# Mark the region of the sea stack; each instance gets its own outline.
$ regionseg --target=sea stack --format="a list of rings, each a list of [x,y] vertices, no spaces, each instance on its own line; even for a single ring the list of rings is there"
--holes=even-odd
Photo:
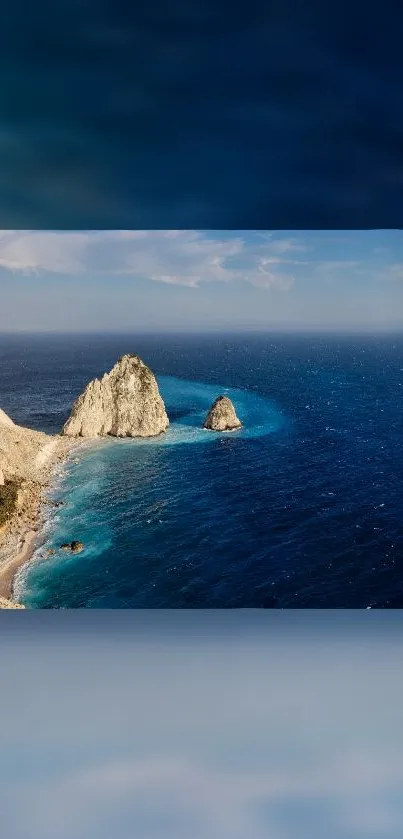
[[[150,369],[137,355],[127,354],[118,361],[109,373],[104,374],[102,378],[92,380],[74,403],[70,417],[65,424],[62,432],[63,436],[91,438],[107,436],[122,437],[146,437],[159,435],[167,429],[169,421],[154,375]]]
[[[241,428],[242,424],[236,415],[236,413],[232,401],[227,397],[221,394],[215,401],[209,411],[204,424],[204,428],[216,431],[233,431]]]

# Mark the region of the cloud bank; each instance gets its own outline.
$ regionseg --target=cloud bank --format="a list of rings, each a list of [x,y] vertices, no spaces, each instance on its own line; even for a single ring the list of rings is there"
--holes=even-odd
[[[123,230],[91,231],[0,231],[0,330],[38,332],[168,331],[227,329],[234,331],[274,328],[287,330],[297,328],[356,330],[400,329],[403,324],[403,237],[400,231],[302,231]]]
[[[304,767],[263,768],[246,771],[238,767],[218,767],[179,753],[168,755],[155,753],[140,759],[110,762],[48,778],[45,783],[40,779],[5,790],[2,812],[6,820],[8,839],[20,839],[27,834],[44,839],[78,839],[115,836],[119,839],[149,839],[178,839],[191,836],[196,839],[275,839],[279,835],[287,839],[296,839],[308,829],[311,836],[318,839],[325,833],[331,837],[355,839],[366,836],[397,837],[403,825],[402,813],[396,805],[403,781],[403,764],[399,752],[382,754],[382,750],[357,752],[345,750],[322,761],[307,761]],[[304,813],[299,834],[293,825],[292,815],[294,810]],[[309,823],[316,815],[316,828]]]
[[[217,629],[207,642],[197,633],[184,632],[184,620],[171,635],[164,624],[151,637],[139,621],[113,637],[113,628],[100,625],[92,637],[82,631],[60,633],[57,638],[25,632],[14,643],[10,632],[0,650],[0,671],[7,674],[2,691],[2,715],[0,719],[0,807],[2,828],[7,839],[180,839],[314,839],[400,839],[403,828],[401,789],[403,782],[401,715],[402,671],[400,664],[401,633],[394,623],[390,633],[374,632],[363,637],[339,625],[339,637],[323,634],[281,636],[281,621],[249,636],[236,629],[224,638]]]
[[[252,243],[240,235],[210,234],[199,231],[176,230],[168,231],[120,231],[73,232],[5,231],[0,233],[0,268],[16,273],[39,275],[44,272],[49,274],[78,275],[89,273],[101,276],[144,278],[163,283],[194,287],[206,282],[246,281],[258,287],[288,289],[295,280],[290,267],[299,262],[289,254],[305,250],[304,244],[296,240],[271,236],[262,236]]]

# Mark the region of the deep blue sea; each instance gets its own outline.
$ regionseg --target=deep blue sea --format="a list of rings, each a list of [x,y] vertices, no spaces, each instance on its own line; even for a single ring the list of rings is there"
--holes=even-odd
[[[154,370],[172,423],[167,434],[154,440],[101,441],[75,452],[55,481],[51,494],[65,505],[47,510],[48,519],[33,561],[18,575],[15,592],[20,600],[32,608],[241,607],[403,607],[403,335],[220,335],[187,336],[0,336],[0,406],[18,423],[52,433],[59,431],[76,397],[90,379],[110,369],[123,352],[137,352]],[[222,435],[206,432],[200,427],[212,400],[221,393],[229,394],[244,425],[243,431]],[[61,552],[44,559],[44,549],[75,539],[85,542],[85,551],[72,557]]]

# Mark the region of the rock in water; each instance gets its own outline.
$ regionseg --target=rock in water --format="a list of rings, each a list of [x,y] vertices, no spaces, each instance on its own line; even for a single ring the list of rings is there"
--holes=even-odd
[[[83,549],[84,551],[84,544],[81,542],[77,540],[73,540],[70,544],[70,548],[73,553],[77,553],[82,551]]]
[[[154,436],[166,431],[169,421],[154,375],[148,366],[136,355],[125,355],[115,365],[112,370],[100,379],[95,379],[88,384],[84,391],[74,403],[71,415],[65,424],[62,433],[66,436],[91,438],[110,435],[117,437],[145,437]]]
[[[77,540],[73,540],[72,542],[68,543],[64,543],[60,545],[60,550],[70,551],[73,553],[78,553],[82,551],[85,547],[83,543]],[[54,550],[48,552],[48,556],[49,555],[56,552]]]
[[[232,401],[227,397],[222,395],[217,398],[210,409],[204,423],[204,428],[216,431],[232,431],[240,428],[242,425],[236,414]]]

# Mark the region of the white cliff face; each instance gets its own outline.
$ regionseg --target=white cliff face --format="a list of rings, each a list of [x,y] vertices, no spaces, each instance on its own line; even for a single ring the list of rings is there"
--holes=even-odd
[[[68,441],[63,442],[57,437],[53,437],[41,432],[16,425],[0,408],[0,487],[6,480],[17,478],[24,480],[43,482],[46,478],[48,464],[57,453],[55,449],[68,445]]]
[[[14,427],[14,423],[8,415],[0,408],[0,425],[13,428]]]
[[[236,413],[232,402],[227,396],[220,396],[215,401],[210,409],[204,424],[204,428],[217,431],[232,431],[241,428],[242,424],[236,415]]]
[[[95,379],[88,384],[84,391],[74,403],[71,415],[65,425],[62,432],[64,436],[93,438],[110,435],[117,437],[143,437],[154,436],[166,431],[169,421],[154,374],[137,355],[125,355],[115,365],[111,371],[100,379]]]

